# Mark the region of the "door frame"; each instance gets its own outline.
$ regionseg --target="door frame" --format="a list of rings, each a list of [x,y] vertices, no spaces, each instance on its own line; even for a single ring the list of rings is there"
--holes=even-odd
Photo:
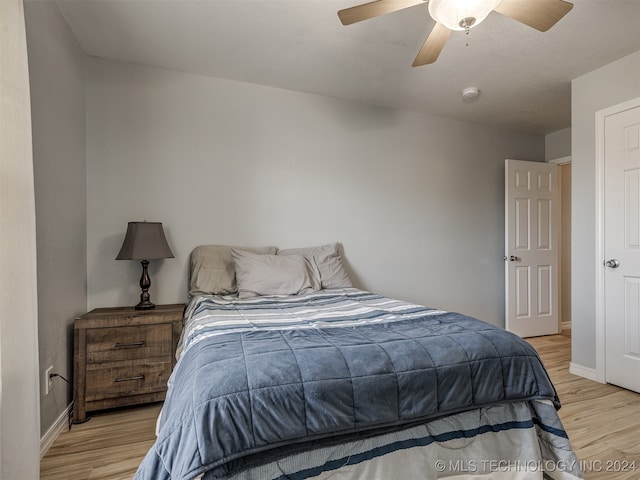
[[[571,318],[565,319],[562,313],[564,302],[571,302],[571,297],[565,298],[562,287],[563,285],[563,276],[567,274],[562,267],[563,263],[563,259],[567,254],[564,250],[565,239],[563,238],[562,231],[562,223],[558,227],[559,249],[558,261],[559,265],[558,292],[558,316],[560,324],[560,334],[566,327],[571,328]],[[562,157],[550,160],[546,163],[554,164],[558,166],[558,167],[572,163],[572,155]],[[563,209],[562,196],[561,176],[559,174],[559,194],[558,207],[560,211],[559,217],[561,222],[563,222],[562,213]]]
[[[607,117],[635,108],[640,106],[640,97],[633,99],[596,112],[595,139],[596,143],[595,174],[596,213],[595,264],[595,326],[596,354],[595,380],[606,384],[606,337],[605,298],[604,265],[605,258],[604,245],[604,197],[605,123]]]

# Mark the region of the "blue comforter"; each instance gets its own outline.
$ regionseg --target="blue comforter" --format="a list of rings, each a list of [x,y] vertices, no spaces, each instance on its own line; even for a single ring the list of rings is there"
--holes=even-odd
[[[190,479],[213,469],[223,471],[241,458],[281,447],[296,446],[309,442],[414,423],[502,402],[538,399],[552,400],[559,409],[558,397],[535,350],[528,343],[496,326],[459,314],[440,311],[393,300],[356,289],[326,290],[300,297],[264,297],[246,300],[206,297],[194,299],[187,310],[192,315],[186,320],[181,355],[173,373],[159,425],[158,439],[140,466],[135,479]]]

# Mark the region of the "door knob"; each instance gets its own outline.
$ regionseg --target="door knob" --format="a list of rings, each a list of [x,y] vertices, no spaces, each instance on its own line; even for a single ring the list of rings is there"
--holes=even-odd
[[[516,256],[510,255],[512,256],[504,256],[504,260],[507,260],[513,262],[521,260]]]
[[[605,266],[611,268],[618,268],[620,265],[620,261],[616,259],[612,259],[605,261]]]

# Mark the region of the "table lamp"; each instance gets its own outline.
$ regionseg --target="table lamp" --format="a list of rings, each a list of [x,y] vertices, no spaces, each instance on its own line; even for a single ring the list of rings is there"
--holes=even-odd
[[[141,260],[142,268],[142,275],[139,283],[142,290],[140,301],[134,308],[138,310],[154,309],[155,305],[150,300],[149,290],[151,283],[148,271],[149,260],[169,258],[175,258],[166,239],[161,222],[148,222],[129,222],[123,244],[115,260]]]

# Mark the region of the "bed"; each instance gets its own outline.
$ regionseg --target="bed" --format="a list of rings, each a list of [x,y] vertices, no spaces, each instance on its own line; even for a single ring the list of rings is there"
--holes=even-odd
[[[200,246],[191,253],[190,300],[185,311],[184,327],[166,399],[158,420],[157,439],[136,472],[136,480],[199,479],[265,480],[270,479],[494,479],[583,479],[578,461],[556,411],[560,408],[559,398],[535,350],[528,343],[496,326],[467,316],[397,300],[353,287],[343,266],[337,243],[306,249],[279,250],[272,247],[250,249],[225,246]]]

